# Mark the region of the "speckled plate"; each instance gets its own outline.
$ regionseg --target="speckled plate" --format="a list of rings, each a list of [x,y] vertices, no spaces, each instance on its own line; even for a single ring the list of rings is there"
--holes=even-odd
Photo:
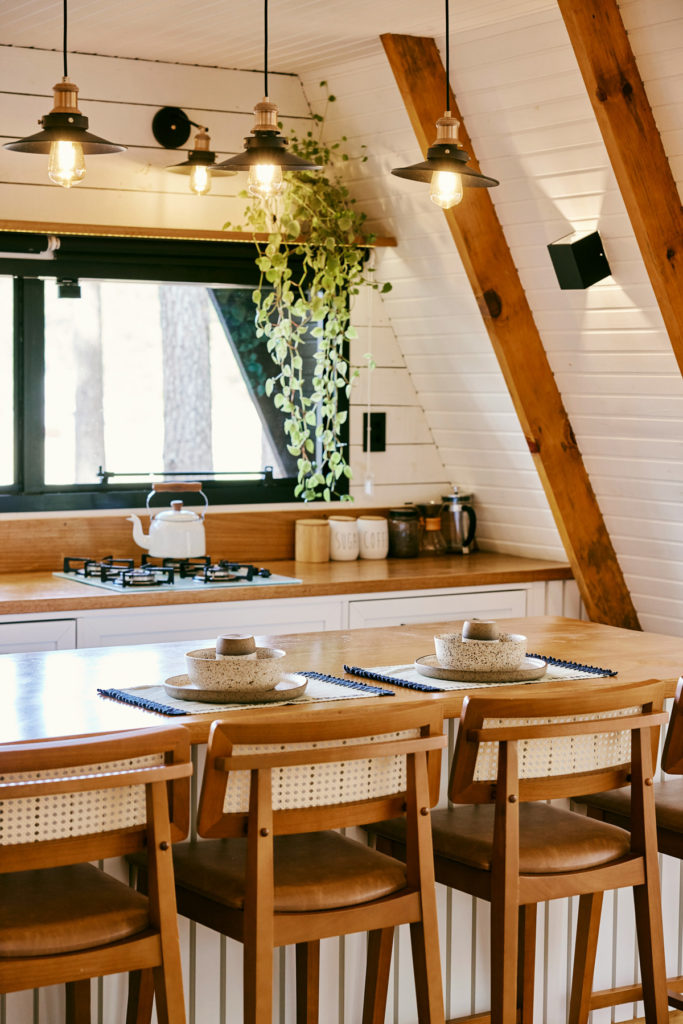
[[[545,674],[547,664],[544,659],[526,656],[519,667],[514,670],[503,670],[491,672],[473,671],[443,667],[439,663],[435,655],[427,655],[417,659],[414,664],[417,671],[426,676],[453,681],[498,683],[522,681],[539,678]]]
[[[236,704],[252,704],[273,702],[292,699],[301,696],[306,690],[308,679],[295,673],[284,674],[273,689],[255,691],[243,690],[235,691],[202,689],[191,683],[187,674],[173,676],[165,680],[164,687],[168,695],[177,699],[207,703]]]

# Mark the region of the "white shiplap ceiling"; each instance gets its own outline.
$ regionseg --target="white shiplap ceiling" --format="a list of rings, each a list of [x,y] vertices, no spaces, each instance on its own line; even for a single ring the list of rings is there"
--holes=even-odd
[[[238,68],[259,68],[263,66],[263,3],[259,0],[69,0],[69,51]],[[355,58],[370,56],[379,50],[379,34],[389,32],[443,37],[444,30],[444,0],[269,0],[269,62],[272,70],[303,74]],[[2,0],[1,43],[55,49],[61,48],[62,0]],[[450,0],[452,33],[484,27],[553,6],[555,0]]]

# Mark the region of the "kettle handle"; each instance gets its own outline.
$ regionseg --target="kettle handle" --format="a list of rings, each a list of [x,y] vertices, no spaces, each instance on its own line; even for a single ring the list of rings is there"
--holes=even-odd
[[[466,536],[463,541],[463,548],[469,547],[473,541],[476,529],[476,514],[474,509],[469,505],[464,504],[460,507],[468,514],[468,531]]]
[[[201,516],[202,520],[204,517],[204,513],[209,504],[207,495],[202,491],[202,481],[160,481],[152,483],[152,489],[147,496],[146,503],[146,507],[150,509],[150,501],[155,494],[159,492],[194,492],[199,493],[204,500],[205,508]]]

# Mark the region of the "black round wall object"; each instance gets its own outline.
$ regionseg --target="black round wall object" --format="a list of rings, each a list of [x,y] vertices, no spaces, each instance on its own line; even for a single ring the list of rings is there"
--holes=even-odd
[[[157,111],[153,118],[152,129],[155,139],[165,148],[177,148],[185,143],[189,137],[191,129],[191,123],[184,111],[176,107],[164,107]]]

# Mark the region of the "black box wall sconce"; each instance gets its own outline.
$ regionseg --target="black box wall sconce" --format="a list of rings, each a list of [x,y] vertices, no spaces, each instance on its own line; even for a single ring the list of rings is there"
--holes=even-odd
[[[611,272],[598,231],[593,231],[587,233],[575,232],[549,244],[548,249],[559,284],[561,289],[584,289],[610,275]]]

